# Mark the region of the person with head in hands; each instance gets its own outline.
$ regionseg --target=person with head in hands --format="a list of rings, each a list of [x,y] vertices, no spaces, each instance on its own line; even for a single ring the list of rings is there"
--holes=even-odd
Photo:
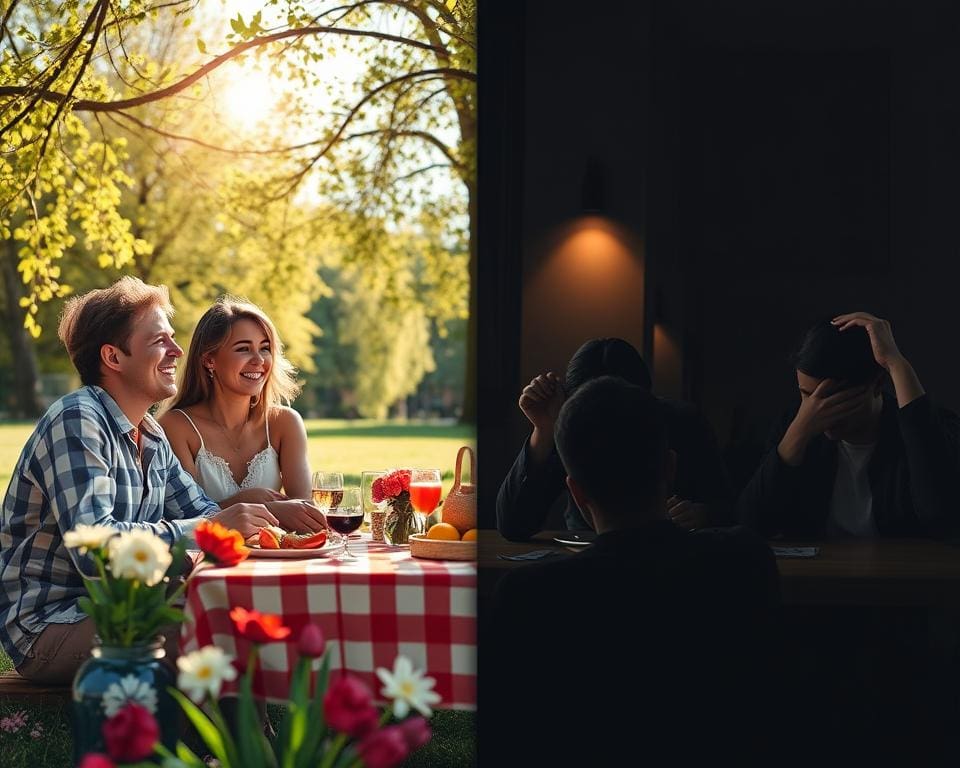
[[[257,305],[229,296],[220,297],[201,317],[193,333],[179,390],[159,419],[180,462],[212,499],[223,505],[241,502],[262,503],[292,531],[313,532],[325,527],[323,516],[311,503],[311,479],[307,453],[307,436],[302,417],[288,405],[300,393],[294,368],[284,356],[282,343],[270,318]]]
[[[584,343],[570,359],[563,380],[552,370],[536,376],[521,392],[519,407],[533,428],[499,490],[496,507],[498,531],[509,540],[525,540],[542,529],[554,504],[562,504],[564,525],[568,530],[587,530],[589,526],[565,487],[563,468],[555,446],[554,428],[562,403],[587,382],[604,375],[618,376],[650,392],[652,382],[648,368],[637,350],[625,340],[617,338],[595,338]],[[693,404],[666,398],[657,398],[665,413],[669,445],[677,454],[676,484],[670,489],[668,504],[669,517],[680,527],[690,530],[706,526],[726,525],[733,522],[733,492],[712,426]]]
[[[583,385],[564,402],[556,420],[555,439],[570,493],[582,514],[598,535],[588,548],[510,569],[494,590],[490,642],[480,648],[481,755],[486,746],[492,765],[586,765],[609,756],[630,755],[633,763],[670,758],[672,765],[693,765],[696,758],[743,765],[765,754],[771,726],[768,721],[770,672],[778,642],[779,578],[771,550],[754,532],[739,526],[686,531],[670,520],[668,500],[676,464],[676,454],[668,448],[667,424],[661,404],[644,388],[615,377],[601,377]]]
[[[149,408],[176,393],[175,373],[182,350],[176,342],[170,321],[173,311],[166,287],[148,285],[128,275],[107,288],[91,291],[66,302],[58,333],[84,385],[53,403],[41,417],[21,452],[3,501],[0,533],[0,642],[21,676],[47,684],[67,684],[90,652],[96,627],[79,609],[78,600],[87,593],[80,574],[86,559],[64,546],[64,534],[80,524],[108,526],[118,531],[148,530],[169,543],[190,534],[201,519],[212,519],[249,537],[262,526],[278,524],[278,518],[261,504],[239,503],[221,507],[212,501],[181,466]],[[178,626],[167,635],[167,661],[176,657]]]
[[[815,323],[807,330],[793,359],[801,403],[787,413],[775,429],[766,456],[738,498],[738,519],[768,536],[777,535],[823,538],[894,536],[940,536],[955,533],[960,519],[960,421],[955,414],[934,404],[895,341],[889,321],[865,312],[852,312]],[[893,395],[883,389],[887,377],[892,384]]]

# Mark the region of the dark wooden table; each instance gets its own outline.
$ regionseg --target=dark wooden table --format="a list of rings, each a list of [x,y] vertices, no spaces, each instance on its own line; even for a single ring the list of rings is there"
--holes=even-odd
[[[814,559],[777,559],[784,604],[810,605],[941,606],[945,603],[960,604],[960,545],[920,539],[875,539],[840,541],[771,541],[772,546],[819,546],[821,551]],[[506,541],[496,530],[480,530],[479,569],[487,573],[486,586],[490,589],[504,572],[510,569],[524,566],[525,561],[507,561],[499,558],[499,554],[518,554],[539,549],[552,549],[564,556],[577,550],[553,542],[553,537],[566,532],[560,531],[543,531],[529,541],[520,543]]]
[[[960,725],[960,714],[955,693],[960,682],[960,544],[921,540],[880,539],[839,541],[775,541],[770,546],[819,546],[819,555],[810,559],[778,559],[788,643],[784,652],[792,679],[816,680],[810,691],[793,695],[809,696],[797,711],[825,713],[817,728],[825,728],[845,705],[833,703],[835,691],[851,685],[865,697],[877,696],[879,710],[895,712],[906,740],[928,750],[913,765],[955,764],[959,752],[952,736]],[[818,673],[825,656],[809,655],[808,643],[819,639],[821,646],[831,650],[841,618],[862,616],[884,639],[904,614],[917,617],[911,651],[900,650],[897,640],[889,640],[883,651],[873,651],[872,660],[857,671],[848,671],[842,684],[836,683],[836,667]],[[507,542],[494,530],[481,530],[480,535],[478,586],[481,617],[488,616],[494,587],[504,573],[527,563],[499,559],[498,554],[517,554],[537,549],[556,550],[562,558],[576,552],[551,540],[562,531],[542,532],[526,543]],[[878,725],[865,733],[878,744],[887,731]],[[907,725],[911,713],[927,730]],[[922,680],[912,687],[903,685],[904,676]],[[898,687],[891,686],[891,676],[899,674]],[[838,655],[844,665],[850,657]],[[809,741],[809,732],[800,739]]]

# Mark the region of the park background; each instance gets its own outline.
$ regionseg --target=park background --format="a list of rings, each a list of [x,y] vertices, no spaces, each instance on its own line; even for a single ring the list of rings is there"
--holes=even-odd
[[[343,471],[346,482],[358,482],[361,470],[408,466],[440,467],[445,491],[451,486],[458,447],[475,444],[476,234],[475,3],[469,0],[399,0],[379,3],[302,0],[79,0],[7,0],[0,5],[0,480],[5,489],[24,443],[45,407],[80,384],[55,331],[65,299],[130,274],[170,289],[177,339],[186,351],[195,322],[218,296],[229,293],[255,302],[273,319],[304,389],[293,405],[306,420],[311,468]],[[23,708],[0,702],[0,742],[6,766],[68,764],[70,734],[63,711],[39,709],[26,712],[28,726],[7,729],[3,721]],[[473,713],[441,712],[434,718],[435,739],[410,765],[468,765],[473,759]]]

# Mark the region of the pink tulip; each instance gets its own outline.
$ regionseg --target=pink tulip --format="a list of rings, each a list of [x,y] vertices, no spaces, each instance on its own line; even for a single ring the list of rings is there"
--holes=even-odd
[[[358,753],[363,761],[365,768],[393,768],[403,762],[411,751],[404,733],[400,726],[392,725],[383,728],[372,733],[362,740],[358,746]]]
[[[301,656],[313,658],[321,657],[324,653],[325,649],[325,638],[321,628],[314,624],[307,624],[301,632],[299,639],[299,644],[298,649]]]
[[[431,729],[426,719],[421,716],[413,716],[402,721],[398,726],[402,731],[409,749],[412,752],[418,749],[430,741],[431,737]]]
[[[324,696],[324,712],[327,722],[334,730],[348,734],[351,738],[360,738],[376,728],[379,718],[378,713],[372,702],[372,695],[369,689],[362,681],[350,676],[342,676],[330,686]]]
[[[81,761],[76,768],[116,768],[116,765],[108,756],[101,753],[88,753]]]
[[[129,703],[101,726],[109,755],[114,760],[120,762],[137,762],[151,755],[159,738],[159,727],[151,712],[139,704]]]

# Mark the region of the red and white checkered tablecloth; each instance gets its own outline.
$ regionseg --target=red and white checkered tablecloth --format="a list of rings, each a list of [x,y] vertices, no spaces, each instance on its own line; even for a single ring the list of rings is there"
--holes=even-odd
[[[236,636],[229,612],[235,606],[278,615],[292,630],[289,641],[263,645],[254,682],[254,694],[273,701],[287,701],[290,675],[298,657],[296,641],[304,625],[315,622],[323,628],[331,661],[331,671],[345,669],[366,682],[378,698],[382,684],[374,673],[379,666],[392,670],[395,657],[401,653],[436,680],[435,690],[442,698],[439,709],[475,709],[476,698],[476,563],[412,558],[407,548],[374,543],[365,534],[362,539],[350,539],[350,550],[359,558],[342,562],[328,558],[285,560],[251,558],[233,567],[208,568],[196,574],[188,590],[180,647],[183,654],[214,643],[228,653],[246,660],[250,644]],[[235,686],[224,688],[227,694],[235,692]]]

